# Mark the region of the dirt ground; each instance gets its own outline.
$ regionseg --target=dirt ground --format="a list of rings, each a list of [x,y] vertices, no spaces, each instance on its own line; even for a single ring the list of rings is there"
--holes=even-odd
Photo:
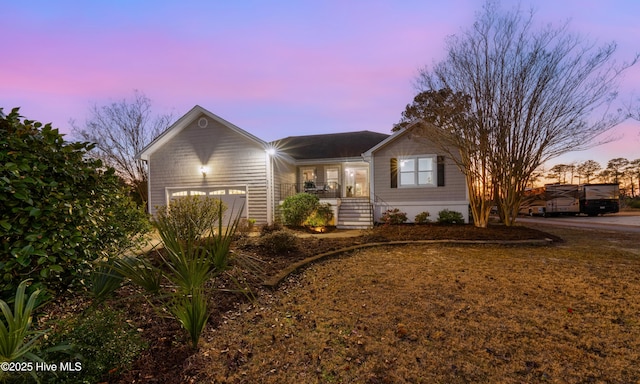
[[[556,239],[550,246],[457,245],[447,244],[385,246],[354,251],[314,263],[289,277],[275,290],[262,288],[258,277],[247,277],[245,281],[253,286],[257,298],[253,302],[232,293],[221,293],[211,300],[215,307],[198,351],[189,350],[178,327],[169,327],[168,320],[147,316],[143,307],[137,307],[139,325],[151,345],[131,371],[110,382],[217,383],[263,383],[532,382],[596,382],[627,383],[640,381],[640,297],[640,241],[637,236],[572,229],[493,226],[485,230],[467,226],[428,226],[380,227],[354,238],[314,237],[301,239],[297,252],[270,256],[250,241],[239,243],[236,252],[246,252],[262,259],[266,276],[279,272],[285,266],[315,254],[360,243],[416,239]]]

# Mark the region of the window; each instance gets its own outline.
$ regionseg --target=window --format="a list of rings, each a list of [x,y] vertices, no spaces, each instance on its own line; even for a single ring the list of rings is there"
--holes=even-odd
[[[333,190],[337,189],[339,182],[339,169],[336,167],[326,168],[326,176],[325,180],[326,180],[325,186],[329,189]]]
[[[305,182],[310,181],[315,183],[316,179],[316,169],[314,168],[303,168],[301,169],[302,181]]]
[[[431,186],[436,186],[436,156],[432,155],[421,155],[419,156],[402,158],[398,159],[399,167],[398,172],[398,187],[404,187]]]

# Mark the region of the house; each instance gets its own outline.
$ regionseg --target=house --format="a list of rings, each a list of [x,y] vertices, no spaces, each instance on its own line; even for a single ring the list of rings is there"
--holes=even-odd
[[[228,214],[240,213],[243,217],[255,219],[258,224],[272,223],[276,218],[279,204],[288,196],[302,192],[315,194],[334,209],[335,225],[347,228],[368,228],[388,209],[397,207],[407,212],[410,220],[418,213],[427,210],[434,216],[442,208],[460,211],[468,221],[468,202],[463,176],[452,163],[438,153],[436,149],[410,139],[404,130],[391,136],[369,131],[286,137],[272,142],[266,142],[199,106],[195,106],[140,152],[136,157],[147,164],[149,175],[148,191],[150,213],[155,215],[156,207],[169,204],[180,197],[194,195],[210,196],[222,199],[230,209]]]

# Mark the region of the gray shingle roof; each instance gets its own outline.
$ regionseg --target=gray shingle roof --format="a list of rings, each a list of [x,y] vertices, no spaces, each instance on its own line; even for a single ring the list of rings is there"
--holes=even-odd
[[[290,136],[270,143],[280,151],[285,152],[295,159],[299,160],[318,159],[325,159],[358,157],[363,153],[370,149],[388,137],[390,135],[369,131],[352,132],[327,134],[300,136]]]

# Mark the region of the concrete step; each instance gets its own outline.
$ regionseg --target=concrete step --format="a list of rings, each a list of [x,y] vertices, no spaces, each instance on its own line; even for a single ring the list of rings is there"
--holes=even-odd
[[[337,225],[336,228],[341,229],[369,229],[373,227],[369,225],[368,225]]]
[[[346,229],[367,229],[373,227],[373,217],[372,206],[367,198],[342,198],[338,214],[337,228]]]

